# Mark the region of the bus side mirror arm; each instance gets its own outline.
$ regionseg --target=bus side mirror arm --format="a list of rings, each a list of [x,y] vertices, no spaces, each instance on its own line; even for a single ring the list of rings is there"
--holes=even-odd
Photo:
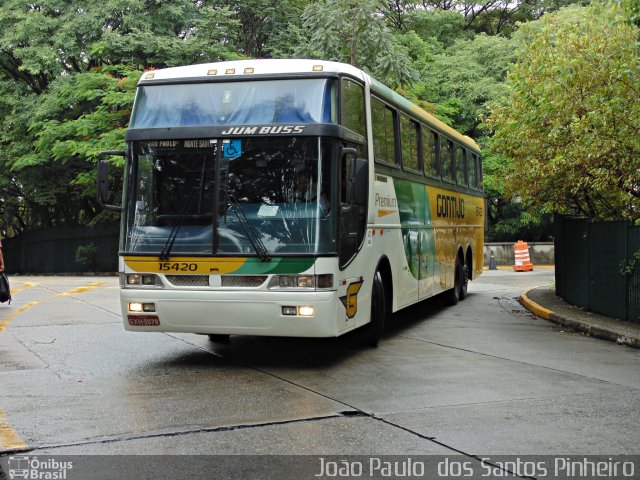
[[[112,156],[126,156],[124,151],[107,150],[109,151],[103,151],[99,153],[97,167],[98,167],[97,178],[97,201],[100,206],[105,209],[118,212],[122,212],[123,208],[121,206],[111,205],[106,203],[108,198],[109,189],[108,170],[108,161],[103,157]]]
[[[357,156],[357,151],[355,148],[349,147],[342,147],[341,151],[341,155],[343,159],[348,155]]]

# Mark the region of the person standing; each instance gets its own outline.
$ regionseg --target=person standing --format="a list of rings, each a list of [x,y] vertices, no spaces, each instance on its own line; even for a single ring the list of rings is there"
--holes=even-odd
[[[4,260],[3,256],[2,243],[0,239],[0,272],[3,272],[4,270]]]

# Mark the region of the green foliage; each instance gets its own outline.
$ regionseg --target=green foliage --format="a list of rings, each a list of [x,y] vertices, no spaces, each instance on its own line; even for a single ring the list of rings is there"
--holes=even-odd
[[[510,97],[492,112],[489,123],[496,130],[491,142],[491,150],[510,159],[506,177],[506,193],[520,198],[543,212],[579,212],[591,218],[606,219],[624,218],[634,221],[640,217],[640,104],[640,51],[636,29],[629,25],[622,9],[615,4],[596,4],[589,7],[568,7],[531,25],[524,25],[516,37],[521,39],[521,58],[509,76]]]
[[[625,10],[629,19],[630,24],[640,28],[640,0],[620,0],[621,5]]]
[[[469,40],[473,39],[474,34],[466,29],[467,23],[465,17],[459,12],[448,10],[417,10],[407,15],[407,28],[414,31],[423,39],[429,41],[438,45],[440,51],[450,47],[457,41],[462,40]]]
[[[410,66],[410,62],[406,52],[401,49],[380,13],[386,6],[385,0],[319,0],[308,5],[303,14],[304,26],[311,33],[308,46],[303,46],[297,51],[298,55],[346,62],[370,72],[376,77],[394,87],[404,86],[416,80],[416,73]]]
[[[29,4],[15,0],[7,0],[0,8],[0,166],[4,173],[0,186],[0,217],[4,220],[3,233],[61,225],[85,224],[114,220],[114,214],[99,211],[95,199],[95,159],[100,150],[122,148],[136,84],[142,69],[241,57],[229,40],[240,28],[239,20],[229,8],[184,0],[173,2],[147,2],[139,0],[87,0],[80,5],[69,0]],[[114,179],[116,189],[120,180],[117,175]]]
[[[91,243],[91,244],[79,246],[76,250],[75,257],[75,261],[80,264],[91,269],[92,271],[96,271],[97,253],[97,248],[95,244]]]
[[[487,241],[512,241],[518,239],[525,239],[529,241],[542,241],[547,240],[553,235],[553,216],[534,209],[527,203],[523,203],[521,198],[511,199],[505,195],[503,176],[509,160],[485,150],[483,154],[483,178],[484,190],[487,197],[487,204],[488,228],[486,235]]]
[[[620,267],[620,273],[623,275],[633,275],[634,271],[636,267],[640,262],[640,250],[634,252],[633,257],[629,260],[622,260]]]
[[[505,171],[512,173],[514,154],[502,136],[494,141],[487,138],[497,123],[482,123],[490,104],[508,105],[529,44],[544,45],[540,38],[550,34],[549,46],[558,43],[558,37],[550,21],[529,22],[574,0],[520,0],[508,3],[491,0],[475,3],[446,0],[210,0],[206,2],[179,0],[170,2],[137,0],[49,0],[33,3],[5,0],[0,7],[0,171],[0,231],[5,235],[37,228],[116,221],[116,214],[99,210],[95,201],[95,161],[99,150],[122,148],[137,79],[144,69],[240,58],[293,58],[299,56],[345,61],[362,68],[451,125],[494,149],[485,156],[484,186],[489,199],[490,235],[502,238],[524,231],[531,235],[546,235],[548,222],[542,214],[529,215],[529,206],[540,207],[531,197],[539,194],[523,184],[505,189]],[[638,0],[620,0],[620,9],[626,12],[625,22],[614,20],[615,29],[638,24]],[[633,58],[618,73],[618,86],[636,81]],[[574,61],[566,55],[562,59],[564,68],[579,70],[596,56]],[[506,83],[506,73],[519,51],[521,56],[509,90]],[[563,10],[559,16],[566,24],[582,21],[582,14]],[[635,153],[633,140],[619,144],[611,141],[606,145]],[[594,97],[593,105],[618,88],[615,84]],[[633,103],[627,98],[610,107],[613,112]],[[600,130],[614,117],[597,115]],[[620,155],[610,158],[619,164],[636,164]],[[609,177],[628,171],[617,165]],[[568,77],[560,70],[546,79]],[[612,43],[599,34],[598,46]],[[619,181],[635,188],[628,175]],[[528,22],[510,39],[519,22]],[[121,180],[117,174],[112,180],[114,191]],[[530,164],[533,171],[539,171],[535,157]],[[598,169],[605,169],[604,163],[593,161]],[[565,132],[558,125],[555,139]],[[516,195],[523,199],[520,203],[510,201]],[[548,204],[545,211],[555,208],[557,202]],[[611,60],[597,60],[602,67]],[[632,115],[628,122],[638,125]],[[540,113],[530,124],[541,120]]]
[[[426,98],[438,105],[436,112],[445,121],[466,134],[478,138],[484,134],[480,129],[481,118],[488,113],[487,105],[506,96],[505,78],[509,64],[515,60],[513,41],[502,37],[492,37],[482,34],[470,40],[459,40],[441,53],[433,56],[433,60],[426,65],[421,73],[421,80],[408,91],[411,97]]]
[[[19,192],[13,192],[26,197],[22,215],[28,215],[28,223],[42,227],[64,224],[88,223],[99,213],[95,198],[95,161],[100,151],[124,144],[124,133],[130,114],[136,82],[141,72],[132,71],[125,67],[104,67],[90,72],[58,77],[51,82],[49,87],[43,94],[27,96],[24,100],[29,107],[28,115],[16,115],[5,118],[5,122],[15,121],[1,138],[2,144],[11,154],[1,157],[2,163],[15,179],[13,186],[18,188]]]
[[[46,94],[41,95],[39,104],[34,110],[28,127],[30,131],[35,133],[35,143],[31,154],[15,160],[12,169],[19,169],[25,166],[36,165],[44,161],[48,152],[52,159],[63,164],[75,159],[95,160],[99,152],[124,143],[124,131],[128,123],[135,92],[135,86],[141,72],[122,67],[109,67],[71,76],[62,76],[53,81]]]

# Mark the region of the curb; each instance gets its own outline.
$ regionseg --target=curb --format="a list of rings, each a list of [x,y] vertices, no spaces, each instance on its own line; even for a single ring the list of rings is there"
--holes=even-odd
[[[640,338],[630,337],[612,329],[592,324],[585,321],[572,319],[556,313],[540,305],[529,298],[527,294],[532,290],[539,287],[534,287],[521,294],[519,297],[520,302],[524,307],[535,315],[551,322],[588,335],[594,337],[614,342],[621,345],[625,345],[634,348],[640,348]]]
[[[519,298],[521,304],[528,310],[537,316],[538,316],[547,320],[550,320],[552,315],[554,315],[554,312],[540,305],[529,298],[527,294],[530,290],[526,292],[521,294]]]

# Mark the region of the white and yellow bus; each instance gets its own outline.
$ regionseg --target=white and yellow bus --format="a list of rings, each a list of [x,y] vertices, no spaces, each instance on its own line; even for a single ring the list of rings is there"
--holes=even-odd
[[[303,337],[335,337],[360,327],[366,342],[375,346],[391,313],[443,292],[453,305],[466,296],[468,282],[482,273],[485,210],[479,146],[352,65],[316,60],[244,60],[163,69],[145,73],[140,81],[123,152],[106,151],[99,163],[98,188],[102,204],[107,200],[107,155],[123,154],[126,158],[122,207],[106,206],[123,212],[120,252],[121,298],[124,328],[132,331],[201,333],[214,340],[237,334]]]

